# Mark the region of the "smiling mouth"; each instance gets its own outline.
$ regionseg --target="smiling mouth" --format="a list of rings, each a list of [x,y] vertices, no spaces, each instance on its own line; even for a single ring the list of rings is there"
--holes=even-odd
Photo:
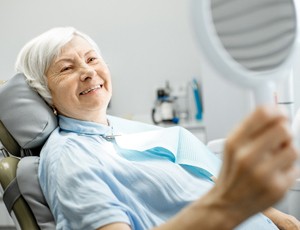
[[[96,90],[102,88],[103,85],[99,85],[95,86],[86,90],[81,92],[80,95],[84,95],[88,93]]]

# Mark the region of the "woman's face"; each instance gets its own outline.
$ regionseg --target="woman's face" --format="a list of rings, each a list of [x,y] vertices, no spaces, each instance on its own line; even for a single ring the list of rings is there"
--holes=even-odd
[[[59,113],[65,116],[82,120],[92,121],[106,124],[106,110],[111,97],[112,91],[111,78],[109,69],[104,61],[86,40],[79,36],[75,36],[72,40],[63,47],[59,56],[54,60],[52,62],[46,74],[48,80],[48,84],[52,97],[53,105]]]

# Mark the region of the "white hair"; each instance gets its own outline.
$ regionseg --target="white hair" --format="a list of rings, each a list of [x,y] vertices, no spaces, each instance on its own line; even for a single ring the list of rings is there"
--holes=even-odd
[[[17,60],[15,64],[16,71],[19,73],[23,73],[29,86],[38,92],[41,97],[50,105],[52,105],[52,98],[47,82],[47,78],[45,74],[50,66],[53,60],[58,56],[61,51],[62,47],[70,41],[77,35],[88,41],[95,51],[100,55],[100,50],[96,43],[87,35],[79,31],[72,27],[58,27],[49,30],[42,34],[36,37],[30,41],[23,47],[18,55]]]

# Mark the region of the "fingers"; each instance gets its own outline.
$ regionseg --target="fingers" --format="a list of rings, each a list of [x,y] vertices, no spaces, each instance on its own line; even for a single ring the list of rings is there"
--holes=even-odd
[[[292,137],[291,130],[290,130],[288,122],[285,120],[281,119],[275,123],[275,122],[267,128],[259,133],[253,133],[252,139],[253,145],[256,145],[259,150],[262,151],[275,151],[287,145],[292,142]]]
[[[284,112],[275,107],[260,107],[253,113],[230,135],[225,144],[224,161],[216,185],[220,188],[221,197],[225,197],[237,205],[254,213],[270,206],[280,199],[294,182],[298,172],[294,163],[298,156],[298,153],[294,146],[289,122],[287,117]]]
[[[230,170],[226,166],[230,167],[231,164],[236,161],[241,162],[246,165],[252,165],[264,158],[272,157],[269,154],[286,145],[292,141],[292,136],[289,127],[288,119],[284,112],[273,106],[258,107],[252,114],[245,119],[245,120],[228,138],[225,145],[224,164],[224,171]]]
[[[277,169],[285,171],[294,166],[295,162],[299,156],[299,154],[298,152],[292,143],[291,143],[287,146],[286,146],[282,149],[278,150],[274,153],[274,157],[272,158],[274,163],[273,162],[273,167],[276,167]]]
[[[241,153],[240,152],[239,157],[245,157],[249,164],[253,164],[259,161],[268,160],[271,158],[277,159],[278,157],[273,155],[281,153],[279,159],[282,154],[283,156],[282,152],[291,153],[292,157],[291,161],[287,158],[282,160],[284,161],[278,163],[284,164],[286,162],[294,162],[296,155],[296,151],[293,147],[292,142],[292,136],[289,128],[287,122],[282,120],[271,126],[263,132],[261,134],[257,134],[257,136],[253,136],[251,140],[249,140],[242,148],[246,149]]]
[[[287,190],[291,187],[297,177],[299,172],[294,163],[298,156],[298,153],[292,143],[291,143],[273,152],[262,153],[265,157],[261,158],[253,164],[247,162],[249,176],[253,172],[253,183],[258,188],[260,187],[262,193],[268,194],[270,201],[274,202],[282,197]],[[246,169],[242,169],[242,171]]]
[[[273,106],[262,106],[264,107],[259,107],[249,116],[248,116],[240,126],[238,126],[231,136],[228,138],[228,142],[231,142],[234,146],[238,145],[238,146],[242,145],[255,137],[262,134],[263,132],[271,126],[277,123],[278,121],[285,120],[287,121],[287,117],[285,113],[277,107]]]
[[[291,167],[286,170],[282,171],[279,170],[275,171],[276,173],[273,172],[270,177],[268,177],[263,186],[264,188],[263,192],[265,192],[266,196],[269,196],[265,199],[269,199],[270,202],[273,203],[281,199],[288,190],[294,183],[296,178],[297,178],[298,171],[296,167]]]

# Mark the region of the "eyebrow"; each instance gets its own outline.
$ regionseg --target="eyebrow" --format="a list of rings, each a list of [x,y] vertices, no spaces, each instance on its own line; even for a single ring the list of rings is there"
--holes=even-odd
[[[55,65],[61,62],[71,62],[74,60],[71,58],[62,58],[54,62],[54,66]]]
[[[63,61],[68,62],[73,62],[74,59],[73,58],[69,58],[65,57],[67,58],[62,58],[58,60],[55,61],[54,64],[55,65],[59,63],[60,62],[65,62]],[[87,55],[92,52],[98,53],[93,49],[90,50],[85,53],[84,54],[85,57]]]

